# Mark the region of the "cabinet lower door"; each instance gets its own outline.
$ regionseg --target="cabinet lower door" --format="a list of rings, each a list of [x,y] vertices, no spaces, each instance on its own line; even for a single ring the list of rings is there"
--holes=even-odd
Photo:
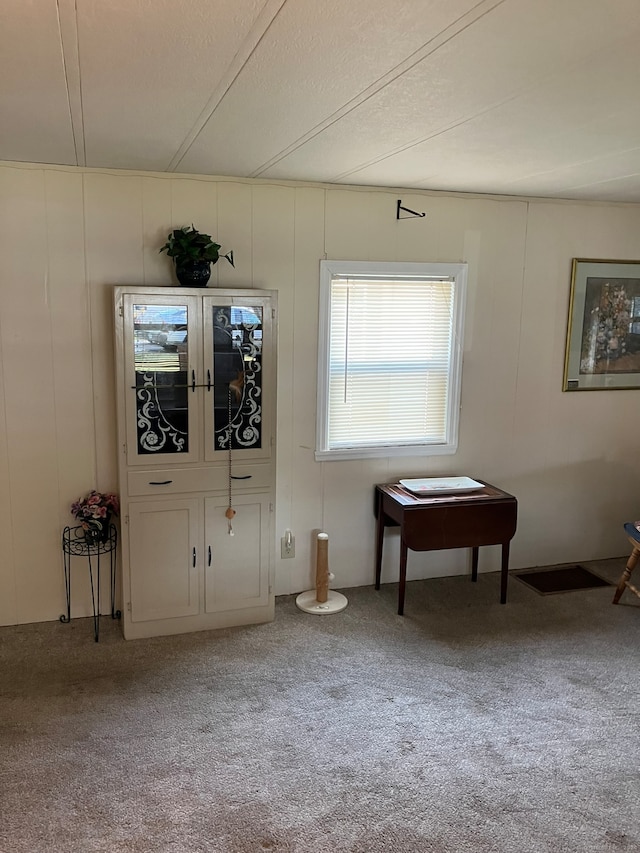
[[[199,500],[170,500],[134,503],[129,504],[129,537],[130,549],[129,570],[131,594],[131,621],[138,622],[195,615],[199,612],[199,602],[197,549],[199,545]]]
[[[206,609],[208,613],[268,605],[269,599],[270,551],[269,547],[270,531],[269,497],[260,495],[243,495],[233,498],[233,504],[236,514],[232,521],[233,535],[229,535],[228,520],[224,515],[228,505],[228,499],[221,497],[205,499],[205,589]]]

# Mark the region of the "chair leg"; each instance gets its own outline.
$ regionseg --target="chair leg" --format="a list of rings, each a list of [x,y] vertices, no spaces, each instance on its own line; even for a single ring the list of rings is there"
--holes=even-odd
[[[618,584],[612,603],[614,604],[618,604],[621,596],[624,591],[637,564],[640,557],[640,547],[634,546],[633,550],[628,560],[624,571]]]

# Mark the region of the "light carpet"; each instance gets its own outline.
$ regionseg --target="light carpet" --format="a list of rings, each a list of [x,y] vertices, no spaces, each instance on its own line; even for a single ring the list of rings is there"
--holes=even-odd
[[[91,620],[0,628],[0,852],[5,853],[230,853],[349,851],[353,853],[602,853],[640,850],[638,820],[640,748],[638,665],[640,614],[637,599],[612,607],[612,587],[544,597],[511,579],[508,605],[499,605],[499,575],[490,573],[474,584],[462,577],[408,583],[404,618],[396,615],[397,585],[344,590],[350,606],[337,616],[314,616],[297,610],[294,596],[278,599],[274,624],[126,642],[111,619],[103,618],[99,645],[93,642]],[[621,573],[626,558],[583,564],[614,580]]]

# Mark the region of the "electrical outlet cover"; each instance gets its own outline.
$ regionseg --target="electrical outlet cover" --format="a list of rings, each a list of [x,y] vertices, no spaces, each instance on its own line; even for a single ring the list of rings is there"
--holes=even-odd
[[[287,537],[281,537],[281,558],[286,559],[295,557],[295,536],[290,536],[287,542]]]

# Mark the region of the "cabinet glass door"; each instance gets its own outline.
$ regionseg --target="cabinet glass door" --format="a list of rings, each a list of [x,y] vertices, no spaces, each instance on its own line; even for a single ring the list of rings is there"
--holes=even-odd
[[[198,359],[200,348],[197,343],[200,324],[197,302],[188,297],[183,298],[126,295],[125,300],[125,341],[127,386],[127,439],[129,464],[152,464],[159,461],[190,461],[198,458],[198,441],[196,403],[199,391],[198,374]]]
[[[266,390],[272,387],[273,353],[272,321],[269,300],[255,297],[241,301],[222,296],[204,299],[204,354],[207,376],[211,377],[211,387],[205,390],[205,459],[224,462],[229,449],[236,458],[269,458],[271,454],[271,415],[273,402]]]

